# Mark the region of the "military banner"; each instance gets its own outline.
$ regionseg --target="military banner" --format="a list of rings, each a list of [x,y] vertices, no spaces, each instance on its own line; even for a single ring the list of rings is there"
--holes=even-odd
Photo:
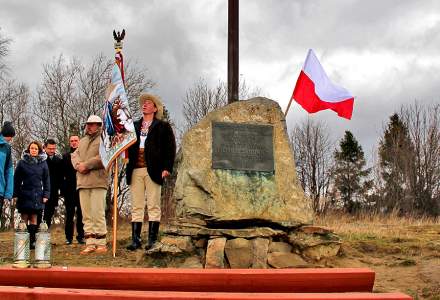
[[[100,151],[100,156],[105,169],[108,171],[114,160],[131,145],[136,142],[136,136],[132,117],[129,111],[129,105],[127,96],[124,85],[123,60],[121,51],[123,35],[125,35],[125,31],[123,31],[122,39],[118,32],[114,39],[121,38],[115,45],[116,50],[115,63],[112,72],[111,81],[106,92],[106,99],[103,116],[103,128],[101,136]]]

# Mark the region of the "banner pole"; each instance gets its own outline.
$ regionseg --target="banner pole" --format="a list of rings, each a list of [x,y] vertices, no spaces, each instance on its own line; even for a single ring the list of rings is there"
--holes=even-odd
[[[118,197],[118,164],[117,157],[114,161],[114,181],[113,198],[114,196],[113,203],[113,250],[113,257],[115,258],[116,254],[117,242],[117,227],[118,207],[117,203]]]
[[[284,117],[286,117],[291,105],[293,98],[292,96],[288,104],[288,105],[284,114]]]

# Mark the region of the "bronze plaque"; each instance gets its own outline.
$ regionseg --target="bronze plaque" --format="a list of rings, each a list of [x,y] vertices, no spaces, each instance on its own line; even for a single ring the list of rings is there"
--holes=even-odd
[[[273,141],[273,126],[269,125],[260,125],[218,122],[212,122],[212,169],[226,169],[271,172],[274,171]]]

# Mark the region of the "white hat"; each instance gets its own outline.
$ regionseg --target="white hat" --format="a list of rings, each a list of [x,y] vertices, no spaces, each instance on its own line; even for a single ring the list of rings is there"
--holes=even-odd
[[[98,123],[102,124],[102,120],[99,116],[95,115],[91,115],[91,117],[90,115],[86,122],[86,124],[91,123]]]

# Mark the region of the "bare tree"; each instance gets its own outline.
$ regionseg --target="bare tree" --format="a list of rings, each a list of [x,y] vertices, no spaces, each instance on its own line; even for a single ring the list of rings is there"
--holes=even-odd
[[[0,79],[4,79],[4,75],[7,70],[7,66],[4,60],[4,58],[8,55],[9,51],[9,46],[11,42],[11,39],[7,38],[0,32]]]
[[[114,64],[113,60],[106,58],[103,54],[99,54],[93,58],[91,63],[86,65],[75,58],[68,61],[61,55],[50,63],[43,66],[43,80],[37,92],[35,108],[34,112],[37,119],[35,131],[35,138],[43,140],[49,137],[53,137],[57,139],[62,149],[68,149],[68,138],[71,133],[80,133],[84,123],[89,115],[102,113],[105,100],[105,92],[110,81],[112,68]],[[141,92],[154,86],[154,81],[146,77],[146,69],[126,63],[125,72],[125,84],[133,112],[139,112],[137,98]]]
[[[332,163],[332,158],[333,144],[330,139],[330,135],[326,125],[322,122],[316,122],[309,118],[303,121],[294,127],[290,134],[290,142],[292,146],[295,158],[297,172],[300,183],[305,192],[312,200],[314,211],[317,213],[324,213],[328,206],[328,202],[326,198],[330,180],[330,171]]]
[[[378,166],[378,173],[381,180],[375,182],[376,195],[374,195],[377,208],[381,211],[388,211],[397,210],[402,214],[421,214],[435,216],[440,215],[440,104],[423,106],[418,101],[412,104],[402,106],[399,113],[392,115],[379,146],[379,154],[380,162]]]
[[[205,116],[210,112],[223,106],[227,105],[227,86],[225,82],[219,81],[216,86],[212,87],[207,83],[206,79],[199,78],[192,87],[188,89],[183,101],[183,113],[185,121],[184,128],[184,132],[196,124]],[[241,80],[239,84],[239,99],[245,99],[261,95],[261,89],[257,88],[251,88],[246,84],[245,80]]]
[[[16,135],[11,145],[12,147],[12,154],[16,161],[20,159],[22,151],[27,145],[29,141],[30,131],[29,126],[30,122],[29,107],[29,90],[24,84],[20,84],[13,80],[0,81],[0,124],[7,120],[12,122],[16,132]],[[4,229],[14,224],[14,217],[15,205],[9,202],[8,201],[4,207],[4,211],[0,213],[1,223],[1,228]]]
[[[210,112],[227,104],[227,90],[224,83],[219,82],[217,86],[211,88],[205,79],[200,78],[186,93],[183,104],[183,113],[186,123],[186,130],[196,124],[206,115]]]
[[[403,121],[407,126],[408,130],[413,146],[413,154],[414,160],[412,164],[413,168],[410,173],[410,188],[412,196],[412,205],[404,208],[408,212],[417,212],[436,216],[440,215],[440,116],[440,105],[438,104],[427,106],[421,106],[419,102],[413,104],[408,106],[403,106],[400,113]]]
[[[129,103],[130,111],[134,119],[140,118],[142,114],[139,108],[139,104],[138,100],[141,93],[150,90],[155,87],[156,84],[154,80],[153,80],[147,76],[148,70],[144,67],[135,61],[133,62],[129,60],[125,64],[125,85]]]
[[[5,120],[12,121],[16,131],[16,135],[11,145],[12,147],[12,154],[16,159],[20,158],[21,153],[27,142],[29,135],[29,116],[28,112],[29,92],[28,88],[23,84],[18,83],[12,79],[6,79],[6,75],[8,75],[8,68],[4,59],[8,55],[11,39],[7,38],[0,32],[0,125],[2,125]],[[4,229],[14,224],[15,210],[15,206],[8,202],[0,213],[1,228]]]
[[[113,61],[107,58],[101,53],[94,57],[91,64],[86,67],[80,64],[77,84],[78,92],[78,104],[76,104],[76,110],[72,108],[72,112],[77,114],[75,118],[76,124],[71,125],[72,130],[80,131],[81,124],[84,123],[89,115],[100,115],[103,111],[105,92],[110,81],[111,71],[113,65]]]
[[[76,59],[72,59],[70,63],[67,64],[62,54],[58,58],[54,59],[52,63],[43,65],[43,80],[41,85],[37,91],[37,97],[35,107],[35,115],[38,121],[34,130],[35,137],[41,140],[45,140],[49,137],[55,138],[60,142],[63,149],[67,149],[67,141],[71,124],[77,122],[79,106],[79,92],[77,86],[77,79],[81,67],[79,63]]]
[[[16,132],[16,134],[11,145],[15,159],[19,159],[23,150],[30,141],[30,114],[29,110],[30,98],[30,92],[26,85],[18,83],[14,80],[7,80],[0,84],[0,124],[7,120],[12,121]]]

